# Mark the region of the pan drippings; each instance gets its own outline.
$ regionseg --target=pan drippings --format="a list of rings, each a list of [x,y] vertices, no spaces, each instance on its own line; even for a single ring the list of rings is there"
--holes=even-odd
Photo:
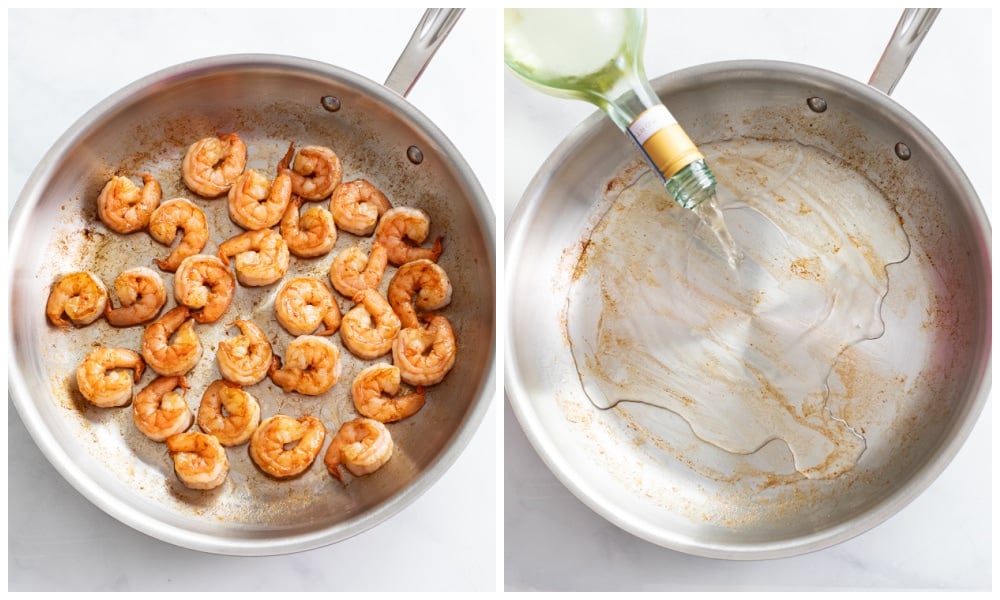
[[[719,194],[727,223],[745,258],[734,270],[718,250],[714,236],[693,214],[668,201],[659,181],[648,173],[621,193],[595,227],[582,254],[569,295],[566,321],[574,359],[585,391],[595,406],[604,410],[626,400],[667,408],[685,419],[697,437],[732,453],[752,453],[773,439],[783,440],[793,453],[795,470],[810,478],[833,478],[851,469],[865,449],[865,438],[827,405],[828,379],[844,349],[882,336],[881,303],[888,290],[887,266],[907,259],[910,244],[892,207],[869,181],[823,151],[791,142],[739,140],[701,146],[724,190]]]

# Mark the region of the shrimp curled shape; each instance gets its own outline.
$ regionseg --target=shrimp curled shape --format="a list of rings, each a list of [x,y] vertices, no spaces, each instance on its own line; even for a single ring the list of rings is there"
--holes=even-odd
[[[362,179],[342,183],[336,188],[331,199],[331,210],[333,218],[338,228],[358,236],[368,236],[372,234],[380,217],[392,207],[387,197],[369,181]]]
[[[133,405],[133,419],[138,429],[153,441],[164,441],[173,435],[186,431],[193,422],[193,415],[182,392],[189,388],[186,379],[182,376],[161,377],[154,380],[136,395]],[[174,392],[178,388],[182,389],[181,393]]]
[[[95,273],[80,271],[67,274],[54,284],[47,299],[46,316],[55,326],[64,327],[74,326],[81,327],[93,323],[106,311],[108,300],[107,287]]]
[[[293,392],[314,396],[327,392],[335,385],[341,374],[340,349],[327,338],[313,335],[302,335],[293,340],[287,345],[284,364],[278,356],[274,357],[268,373],[272,381],[286,392]]]
[[[343,173],[340,159],[331,148],[320,146],[305,146],[298,151],[292,164],[292,192],[308,201],[318,201],[330,197],[334,190],[341,182]]]
[[[343,478],[339,465],[345,466],[352,475],[359,477],[373,473],[390,460],[394,446],[389,430],[379,421],[368,418],[358,418],[342,425],[325,453],[324,462],[330,474],[343,483]]]
[[[114,231],[124,234],[132,233],[147,228],[151,215],[158,206],[162,197],[162,187],[150,173],[144,173],[139,176],[143,179],[143,185],[140,189],[131,179],[121,176],[113,176],[103,188],[97,200],[98,215],[102,222]]]
[[[193,318],[200,323],[214,323],[228,310],[235,293],[236,282],[234,276],[222,261],[216,256],[198,254],[184,259],[178,268],[174,278],[174,291],[177,302],[193,310]]]
[[[375,230],[376,240],[388,250],[388,261],[396,267],[408,262],[422,258],[436,262],[443,251],[442,238],[439,236],[430,248],[419,246],[428,238],[430,226],[429,216],[422,210],[410,207],[395,207],[383,214]]]
[[[133,383],[139,383],[146,365],[139,354],[129,349],[121,348],[97,347],[88,353],[77,369],[76,375],[78,387],[83,397],[96,406],[107,407],[125,406],[132,399]],[[133,374],[125,373],[126,369],[134,370]]]
[[[229,461],[225,450],[214,436],[200,432],[188,432],[174,435],[166,439],[166,446],[173,460],[176,475],[186,487],[199,490],[207,490],[216,488],[224,482],[229,472]]]
[[[302,473],[312,464],[322,448],[326,435],[326,429],[320,420],[310,415],[306,415],[297,419],[287,415],[277,414],[263,421],[252,435],[249,448],[252,460],[268,475],[278,478],[288,478]]]
[[[230,257],[235,256],[236,277],[242,285],[252,287],[269,285],[281,279],[288,269],[290,258],[288,247],[282,236],[271,228],[245,232],[225,241],[219,246],[218,255],[224,264],[228,266]]]
[[[248,169],[237,178],[228,192],[228,209],[231,220],[242,228],[249,230],[266,229],[274,226],[280,221],[290,201],[292,188],[290,172],[287,165],[292,153],[292,147],[290,147],[288,153],[278,166],[278,173],[273,182],[264,175],[253,169]]]
[[[419,385],[413,393],[400,395],[400,372],[398,367],[384,363],[378,363],[367,367],[360,372],[353,381],[351,389],[354,406],[362,416],[374,419],[383,423],[398,421],[413,415],[421,409],[425,402],[425,389]]]
[[[401,326],[400,321],[385,298],[375,290],[363,290],[354,297],[356,305],[345,314],[342,320],[340,333],[342,341],[349,351],[359,358],[369,360],[377,358],[389,352]]]
[[[426,259],[420,259],[403,264],[393,276],[388,287],[387,298],[393,309],[400,318],[403,327],[417,327],[419,322],[416,310],[431,311],[445,307],[450,303],[452,295],[452,287],[447,274],[438,264]]]
[[[220,341],[218,347],[216,356],[220,373],[226,380],[243,385],[252,385],[258,383],[266,377],[272,362],[273,356],[271,345],[264,332],[254,322],[247,320],[236,320],[229,326],[237,326],[241,331],[241,335]]]
[[[200,253],[207,244],[209,237],[209,230],[204,210],[185,198],[175,198],[160,205],[152,214],[148,228],[149,235],[159,243],[169,246],[173,243],[179,230],[183,231],[180,243],[173,250],[166,259],[155,259],[157,266],[166,272],[175,272],[184,259]]]
[[[203,432],[215,436],[223,446],[236,446],[248,441],[260,423],[261,411],[259,402],[238,384],[221,379],[213,382],[205,390],[198,409],[197,418],[198,426]]]
[[[324,336],[335,334],[341,324],[341,313],[333,294],[325,284],[316,278],[303,276],[288,280],[281,287],[275,298],[275,311],[278,322],[291,334],[296,336],[313,334]],[[322,324],[323,330],[316,331]]]
[[[195,319],[189,318],[190,312],[188,307],[181,305],[170,310],[158,320],[148,325],[145,329],[142,344],[142,354],[148,366],[160,375],[166,376],[183,375],[192,369],[202,357],[203,349],[194,327]]]
[[[207,198],[216,198],[227,192],[245,168],[247,157],[246,145],[238,135],[230,133],[198,140],[189,147],[182,161],[182,178],[185,185],[200,196]]]
[[[290,202],[280,223],[281,236],[285,239],[290,252],[297,256],[305,258],[312,258],[325,255],[331,251],[335,245],[337,237],[337,229],[331,213],[321,206],[317,205],[310,206],[300,214],[302,199],[295,195]]]
[[[440,382],[454,366],[457,352],[454,334],[449,321],[444,317],[437,314],[425,317],[426,325],[403,329],[394,341],[392,347],[393,363],[399,367],[402,380],[411,385],[429,386]]]
[[[359,246],[351,246],[343,249],[335,257],[330,266],[330,279],[331,283],[337,291],[348,298],[352,298],[361,291],[369,289],[377,289],[381,282],[387,263],[387,253],[384,247],[376,241],[373,243],[371,253],[367,255]]]
[[[114,327],[127,327],[143,323],[155,318],[166,302],[167,294],[163,280],[158,273],[147,267],[137,267],[122,272],[117,277],[114,284],[115,291],[121,304],[120,308],[112,308],[110,301],[104,312],[106,320]]]

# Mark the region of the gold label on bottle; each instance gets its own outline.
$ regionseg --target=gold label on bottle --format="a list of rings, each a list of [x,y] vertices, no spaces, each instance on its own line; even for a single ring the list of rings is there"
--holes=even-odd
[[[646,110],[629,126],[629,131],[634,137],[666,180],[695,160],[704,158],[667,108],[661,104]]]

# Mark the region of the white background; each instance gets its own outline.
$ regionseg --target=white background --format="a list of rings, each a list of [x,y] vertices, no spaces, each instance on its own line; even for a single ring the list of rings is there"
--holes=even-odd
[[[990,400],[960,454],[928,490],[898,514],[869,532],[832,548],[793,558],[752,562],[733,562],[692,557],[647,543],[609,524],[567,491],[535,454],[506,402],[504,420],[504,568],[508,590],[634,590],[969,589],[991,588],[991,449],[992,413]],[[650,10],[645,63],[650,78],[702,63],[741,59],[781,60],[812,65],[867,82],[901,14],[901,10]],[[991,11],[942,10],[892,96],[936,134],[967,173],[989,213],[992,205],[991,106]],[[556,145],[595,108],[585,103],[550,98],[504,74],[504,217],[507,224],[526,186]]]
[[[493,590],[497,588],[497,495],[496,458],[499,400],[495,399],[474,437],[451,469],[419,499],[379,526],[335,545],[287,556],[252,558],[209,555],[176,547],[139,533],[107,516],[67,484],[37,449],[12,404],[8,407],[8,586],[10,590]],[[421,17],[423,9],[373,10],[289,10],[17,11],[8,12],[9,159],[8,212],[32,170],[59,136],[89,109],[120,88],[159,69],[192,59],[231,53],[276,53],[325,61],[383,83]],[[496,68],[495,11],[467,9],[411,93],[408,99],[448,136],[468,162],[494,204],[498,154],[493,125],[499,109]],[[480,90],[477,102],[468,102],[468,89]]]

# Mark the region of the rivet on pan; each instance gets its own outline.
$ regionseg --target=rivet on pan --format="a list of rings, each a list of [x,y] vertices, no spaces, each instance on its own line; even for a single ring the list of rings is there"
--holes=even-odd
[[[817,113],[821,113],[827,110],[827,102],[823,98],[817,97],[811,97],[807,99],[807,104],[811,110]]]
[[[341,107],[341,102],[337,97],[333,96],[325,96],[321,98],[321,105],[328,111],[333,112],[337,112]]]
[[[423,153],[418,147],[414,146],[409,146],[406,152],[407,158],[414,164],[418,164],[422,163],[423,159]]]
[[[900,142],[895,145],[894,150],[897,157],[905,161],[911,159],[911,152],[909,148],[906,144]]]

